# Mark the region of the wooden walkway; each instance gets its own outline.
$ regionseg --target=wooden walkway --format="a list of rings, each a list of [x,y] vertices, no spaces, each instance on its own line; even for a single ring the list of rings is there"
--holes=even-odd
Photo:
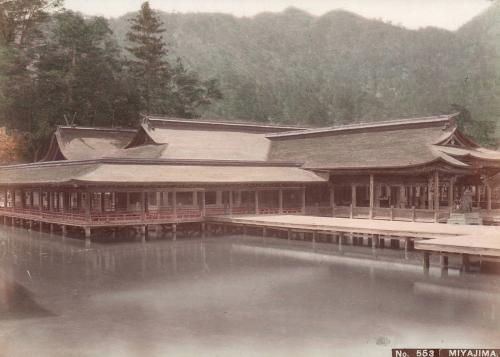
[[[297,231],[327,233],[344,232],[349,233],[374,234],[398,237],[404,237],[420,239],[425,239],[440,238],[454,236],[468,236],[497,235],[500,241],[500,228],[491,226],[450,225],[437,223],[425,223],[360,219],[338,218],[310,216],[288,215],[270,215],[266,216],[258,215],[247,215],[243,216],[223,216],[207,218],[207,223],[213,223],[260,227],[273,229],[289,229]]]
[[[500,228],[497,227],[497,232],[483,235],[483,234],[468,235],[448,237],[444,237],[428,240],[416,242],[415,247],[416,249],[425,251],[442,252],[460,254],[479,255],[483,256],[500,257]]]
[[[369,239],[373,248],[384,245],[384,239],[404,241],[405,256],[408,249],[409,241],[413,241],[414,248],[423,252],[423,263],[424,271],[429,270],[431,253],[440,255],[441,269],[448,269],[448,256],[458,254],[462,256],[462,268],[465,272],[469,271],[471,266],[470,257],[477,257],[497,260],[500,256],[500,228],[493,226],[454,225],[435,223],[426,223],[337,218],[310,216],[283,215],[275,216],[227,216],[210,218],[207,223],[248,227],[262,227],[264,236],[267,229],[287,230],[290,238],[290,232],[313,232],[313,240],[317,233],[341,236],[337,239],[341,245],[342,237],[345,233],[363,235]]]

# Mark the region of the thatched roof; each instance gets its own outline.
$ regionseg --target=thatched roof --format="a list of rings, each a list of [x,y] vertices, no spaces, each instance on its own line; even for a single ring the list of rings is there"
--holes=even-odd
[[[398,168],[424,165],[440,161],[455,167],[468,168],[469,164],[463,157],[470,157],[478,159],[500,160],[500,153],[482,148],[473,142],[458,131],[453,115],[352,125],[338,127],[306,130],[298,132],[279,133],[266,135],[272,142],[269,156],[269,160],[292,160],[304,162],[304,168],[315,169],[365,169]]]
[[[189,162],[179,163],[163,161],[149,161],[143,164],[138,160],[117,160],[106,159],[101,160],[73,162],[45,163],[0,167],[0,184],[83,184],[142,184],[146,183],[169,184],[198,184],[277,183],[316,183],[327,182],[326,178],[309,171],[293,166],[251,163],[244,165],[240,163],[202,162]]]
[[[67,127],[59,126],[55,132],[46,155],[41,161],[72,160],[85,160],[101,158],[125,147],[137,133],[136,129],[95,128],[79,127]]]

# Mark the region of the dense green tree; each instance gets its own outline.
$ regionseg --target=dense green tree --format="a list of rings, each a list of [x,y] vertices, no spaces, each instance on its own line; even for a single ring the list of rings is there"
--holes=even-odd
[[[142,3],[140,12],[135,17],[130,20],[131,24],[130,30],[127,34],[127,38],[132,45],[126,49],[134,56],[129,61],[130,71],[137,80],[139,92],[145,103],[145,110],[149,113],[152,108],[156,108],[164,93],[166,88],[169,84],[171,77],[171,69],[166,57],[168,53],[162,34],[165,30],[162,28],[162,24],[157,15],[150,7],[149,2]]]
[[[164,26],[157,13],[150,8],[149,2],[145,2],[137,15],[130,19],[131,26],[126,36],[129,44],[127,48],[131,55],[128,64],[130,72],[137,84],[137,88],[143,102],[143,109],[148,113],[152,112],[190,118],[199,116],[197,109],[210,104],[214,101],[222,97],[217,80],[202,80],[195,71],[186,69],[179,57],[174,67],[169,63],[168,58],[169,51],[162,35],[165,31]]]

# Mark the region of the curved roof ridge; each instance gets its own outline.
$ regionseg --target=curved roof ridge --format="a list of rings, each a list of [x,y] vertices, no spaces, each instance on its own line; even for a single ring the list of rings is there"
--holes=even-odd
[[[219,120],[203,119],[190,119],[170,117],[165,117],[157,115],[149,115],[144,117],[145,121],[174,124],[178,124],[192,126],[203,126],[224,127],[229,128],[252,129],[264,129],[293,131],[311,129],[310,127],[291,125],[286,125],[267,123],[261,123],[246,121]]]
[[[444,122],[449,122],[455,118],[459,113],[454,113],[452,114],[423,117],[400,119],[358,123],[320,128],[311,129],[307,129],[300,131],[296,131],[277,133],[271,133],[266,135],[269,139],[293,136],[303,136],[313,134],[335,132],[349,131],[367,129],[373,129],[398,126],[408,126],[426,124],[434,124]]]
[[[83,130],[102,131],[106,131],[125,132],[135,132],[138,130],[134,128],[113,127],[92,127],[78,126],[74,126],[58,125],[56,130],[65,129],[63,130],[70,129]]]

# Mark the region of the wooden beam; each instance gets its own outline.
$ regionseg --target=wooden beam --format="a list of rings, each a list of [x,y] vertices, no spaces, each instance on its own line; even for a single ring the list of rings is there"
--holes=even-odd
[[[372,174],[371,173],[370,178],[369,192],[370,198],[370,203],[369,218],[371,219],[373,218],[373,214],[375,198],[375,194],[374,175]]]
[[[279,213],[282,214],[283,212],[283,191],[281,188],[279,191]]]
[[[302,206],[301,210],[302,214],[305,214],[306,212],[306,189],[305,185],[302,189]]]
[[[356,207],[356,184],[352,183],[354,184],[351,184],[351,199],[352,207]]]

